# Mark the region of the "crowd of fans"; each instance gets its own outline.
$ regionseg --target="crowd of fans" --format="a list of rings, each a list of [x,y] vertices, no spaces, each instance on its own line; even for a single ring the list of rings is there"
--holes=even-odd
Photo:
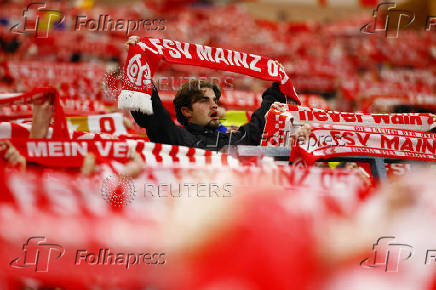
[[[163,1],[154,0],[108,8],[91,1],[49,1],[26,20],[22,15],[30,1],[1,1],[0,9],[0,289],[85,288],[240,289],[436,289],[434,260],[428,258],[429,250],[434,249],[435,181],[436,173],[433,164],[387,163],[388,180],[375,180],[368,164],[349,162],[321,162],[306,168],[266,156],[242,157],[196,149],[150,142],[144,130],[136,124],[130,113],[117,110],[117,97],[121,90],[122,70],[127,53],[124,45],[130,35],[150,36],[231,49],[266,56],[280,62],[292,80],[303,106],[347,112],[384,113],[436,113],[436,39],[433,31],[402,30],[398,38],[386,38],[384,33],[362,34],[359,29],[374,20],[370,13],[335,22],[291,22],[256,19],[240,4],[214,4],[207,1]],[[203,68],[162,63],[153,79],[163,105],[177,125],[173,102],[178,87],[187,79],[204,77],[221,86],[219,119],[230,130],[236,130],[250,119],[251,114],[260,106],[262,92],[272,84],[242,75]],[[165,253],[165,262],[159,265],[108,265],[87,263],[77,264],[76,249],[86,249],[90,252],[108,248],[115,253],[139,253],[144,251]],[[49,260],[50,266],[46,274],[34,270],[35,263],[24,260],[21,268],[12,266],[14,258],[23,257],[23,246],[30,237],[44,236],[48,243],[61,245],[65,252],[61,258]],[[128,28],[94,30],[85,25],[77,30],[77,19],[98,19],[101,15],[116,19],[150,19],[152,24],[128,33]],[[99,149],[86,151],[78,162],[69,151],[57,159],[44,160],[44,156],[25,156],[30,142],[54,142],[46,148],[57,152],[70,150],[77,140]],[[229,197],[211,190],[211,184],[232,185]],[[51,87],[57,92],[43,93],[21,97],[38,87]],[[311,126],[303,126],[291,138],[309,137]],[[116,156],[124,149],[106,149],[116,142],[126,144],[126,156]],[[414,249],[409,257],[391,245],[409,246]],[[168,185],[165,194],[149,192],[147,186],[159,188]],[[376,257],[377,243],[384,238],[390,240]],[[197,185],[192,196],[181,189],[187,184]],[[35,27],[45,27],[49,34],[37,36]],[[56,18],[47,21],[48,9],[56,11]],[[63,129],[68,138],[58,139],[58,131]],[[388,263],[397,254],[396,268]],[[200,192],[198,184],[205,184],[208,190]],[[32,152],[44,152],[41,146]],[[128,186],[122,185],[120,180],[127,180]],[[396,269],[387,272],[388,264]]]

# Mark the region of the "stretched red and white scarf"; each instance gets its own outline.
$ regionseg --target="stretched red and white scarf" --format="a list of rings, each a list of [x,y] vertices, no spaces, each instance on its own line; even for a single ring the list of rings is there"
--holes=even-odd
[[[130,45],[128,56],[124,69],[123,89],[118,98],[118,108],[124,109],[140,111],[147,114],[153,114],[151,98],[152,90],[152,78],[157,68],[158,63],[162,59],[170,63],[208,67],[208,68],[227,71],[231,71],[266,80],[280,82],[280,88],[283,93],[289,97],[300,103],[299,99],[291,82],[285,71],[273,60],[257,55],[243,53],[226,49],[212,47],[196,44],[186,43],[165,39],[143,37],[136,45]]]
[[[292,148],[290,159],[292,162],[302,157],[309,166],[319,159],[326,159],[335,157],[354,156],[366,156],[425,161],[436,162],[436,134],[432,133],[420,132],[398,129],[381,128],[333,124],[312,124],[312,133],[309,138],[297,140]]]
[[[284,111],[280,111],[270,110],[267,115],[265,127],[261,145],[264,146],[289,146],[288,139],[295,131],[300,126],[309,123],[319,123],[338,124],[384,128],[391,128],[425,132],[429,131],[436,128],[436,115],[426,113],[414,114],[373,114],[363,113],[341,112],[310,108],[293,105],[288,105],[288,110]]]
[[[188,147],[173,145],[167,145],[149,142],[137,139],[105,139],[104,138],[91,140],[83,139],[70,140],[60,139],[40,140],[42,139],[11,139],[10,141],[25,158],[28,162],[32,162],[43,166],[56,167],[81,168],[83,164],[83,160],[90,152],[95,155],[97,163],[109,163],[113,161],[125,163],[129,161],[133,151],[137,152],[142,158],[148,166],[155,165],[193,167],[199,166],[220,167],[237,167],[239,164],[238,160],[226,154]]]
[[[189,182],[202,183],[208,182],[221,183],[229,183],[240,189],[236,192],[242,195],[250,193],[259,187],[281,189],[292,188],[296,191],[288,191],[289,197],[295,195],[294,202],[307,203],[308,198],[316,208],[307,208],[307,210],[321,211],[323,215],[328,214],[328,208],[323,204],[326,200],[319,197],[329,197],[337,201],[338,206],[348,211],[352,209],[355,204],[359,202],[357,193],[367,187],[364,182],[355,171],[342,169],[332,170],[325,168],[298,168],[280,165],[274,168],[265,167],[219,168],[200,167],[181,170],[177,168],[143,168],[142,173],[137,178],[129,180],[134,184],[137,191],[133,207],[129,206],[126,211],[119,212],[117,218],[126,218],[144,221],[157,213],[146,210],[153,198],[150,192],[145,192],[144,184],[152,184],[156,186],[163,183],[182,184]],[[103,221],[113,219],[111,207],[101,196],[101,189],[103,184],[108,177],[113,177],[114,173],[106,168],[91,176],[85,176],[79,173],[44,171],[29,168],[26,172],[22,172],[0,168],[0,181],[3,191],[0,197],[0,217],[6,210],[5,205],[10,205],[19,218],[31,217],[35,214],[51,214],[57,220],[61,216],[72,218],[94,218],[101,217]],[[18,228],[8,225],[8,219],[0,219],[0,223],[8,233],[16,232]],[[93,235],[88,238],[101,242],[107,242],[103,235]],[[52,229],[53,234],[60,234],[51,223],[44,223]],[[16,223],[31,230],[33,223]],[[174,202],[174,199],[160,197],[163,201]],[[34,207],[34,213],[27,210],[30,206]],[[168,214],[167,210],[163,209],[162,214]],[[92,231],[82,231],[81,233],[92,233]],[[73,236],[72,242],[77,242]],[[35,201],[34,205],[28,201]],[[4,237],[8,235],[3,232]]]

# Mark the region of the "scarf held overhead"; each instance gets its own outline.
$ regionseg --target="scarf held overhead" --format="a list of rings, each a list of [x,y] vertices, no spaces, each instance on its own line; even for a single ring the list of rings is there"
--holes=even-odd
[[[54,108],[54,117],[53,138],[59,138],[70,139],[66,122],[64,111],[61,104],[59,93],[55,88],[47,88],[33,88],[30,92],[19,94],[0,94],[0,106],[20,105],[25,104],[31,104],[36,101],[41,100],[52,99],[53,104]]]
[[[239,73],[269,81],[275,81],[280,82],[280,88],[283,93],[290,98],[300,103],[299,99],[291,82],[285,71],[274,60],[256,55],[243,53],[226,49],[212,47],[196,44],[186,43],[164,39],[143,37],[136,45],[130,45],[128,56],[124,69],[123,89],[118,98],[118,108],[139,111],[148,114],[153,114],[151,98],[152,90],[152,78],[157,68],[158,62],[162,59],[170,63],[205,67],[213,69],[228,71]]]

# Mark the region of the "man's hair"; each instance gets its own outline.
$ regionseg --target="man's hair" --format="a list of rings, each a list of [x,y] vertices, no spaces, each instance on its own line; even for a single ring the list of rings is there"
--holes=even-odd
[[[173,102],[175,109],[177,120],[183,125],[187,125],[187,118],[182,114],[181,107],[187,107],[192,110],[192,104],[200,100],[204,96],[203,89],[209,88],[213,90],[218,102],[221,95],[220,89],[215,83],[202,80],[191,80],[191,81],[184,83],[180,88],[176,94],[175,98]]]

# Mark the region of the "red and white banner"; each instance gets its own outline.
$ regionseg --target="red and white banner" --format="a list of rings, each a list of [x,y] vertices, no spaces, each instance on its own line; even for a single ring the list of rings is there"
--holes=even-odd
[[[124,117],[122,113],[114,113],[112,114],[94,115],[75,117],[67,117],[67,125],[70,132],[75,131],[79,131],[93,133],[99,133],[115,135],[116,136],[128,133],[124,125]]]
[[[387,95],[374,95],[367,100],[365,100],[361,106],[364,111],[368,110],[371,105],[380,106],[401,106],[399,105],[408,106],[414,106],[427,108],[432,109],[436,109],[436,94],[407,94],[397,95],[389,94]]]
[[[330,108],[328,102],[324,99],[323,99],[321,95],[315,94],[299,94],[299,97],[301,101],[302,106],[307,107],[320,109],[325,110],[329,110]]]
[[[379,0],[346,0],[348,1],[340,0],[307,0],[303,2],[304,1],[298,0],[287,0],[286,2],[280,1],[262,0],[258,0],[258,2],[272,3],[276,2],[281,3],[296,4],[300,4],[304,3],[306,5],[311,5],[315,6],[320,5],[325,5],[337,7],[360,7],[362,6],[367,7],[371,7],[377,5],[378,1]]]
[[[101,64],[83,63],[79,64],[69,63],[47,62],[49,61],[7,61],[6,63],[10,76],[15,80],[26,86],[36,87],[47,86],[55,86],[62,83],[78,83],[82,82],[85,84],[100,83],[106,71],[106,66]]]
[[[407,69],[409,70],[400,70],[382,69],[380,72],[380,76],[382,80],[386,80],[392,82],[396,82],[427,83],[431,85],[436,84],[436,76],[432,70],[419,69],[413,70]]]
[[[280,111],[270,110],[267,114],[265,127],[261,145],[264,146],[289,146],[288,137],[295,132],[296,128],[305,124],[318,123],[328,124],[364,126],[382,128],[393,128],[401,130],[410,130],[424,132],[428,132],[436,127],[436,115],[426,113],[414,114],[376,114],[360,113],[342,112],[323,110],[292,105],[288,105],[288,110],[284,111]]]
[[[28,269],[15,269],[7,263],[0,263],[0,285],[16,285],[25,277],[41,285],[52,285],[77,288],[101,287],[140,288],[159,274],[160,279],[168,280],[168,267],[177,263],[177,256],[168,240],[174,240],[170,234],[175,230],[178,234],[177,244],[191,242],[187,236],[179,237],[182,232],[195,230],[210,215],[211,209],[218,217],[232,215],[231,207],[226,207],[227,211],[218,210],[215,204],[237,203],[242,206],[241,214],[246,218],[241,231],[246,232],[249,225],[258,228],[261,221],[252,218],[260,215],[258,209],[262,207],[267,214],[276,213],[274,229],[289,230],[288,218],[283,222],[282,211],[277,215],[279,209],[288,213],[302,214],[315,221],[321,221],[331,214],[352,214],[360,204],[359,193],[365,189],[365,184],[354,171],[315,168],[301,169],[302,168],[280,168],[209,169],[204,167],[195,169],[145,168],[138,178],[127,181],[133,192],[128,192],[131,202],[123,208],[114,208],[102,197],[103,185],[117,178],[109,171],[102,171],[91,177],[67,172],[35,171],[20,172],[0,169],[0,182],[2,189],[0,200],[0,260],[9,262],[24,255],[23,246],[31,237],[44,236],[48,243],[59,245],[65,252],[60,259],[51,258],[48,272],[35,271],[36,263]],[[107,249],[112,253],[133,253],[156,252],[165,254],[167,265],[146,265],[144,260],[135,264],[131,259],[117,259],[117,264],[102,262],[106,259],[100,257],[100,249]],[[78,264],[76,254],[80,248],[82,252],[94,253],[100,262],[82,257]],[[44,244],[37,247],[29,242],[27,250],[31,258],[31,250],[39,250],[43,260]],[[263,190],[272,190],[277,193],[272,195],[258,194]],[[229,218],[223,229],[232,228],[233,220]],[[253,186],[250,180],[264,181],[260,186]],[[206,248],[191,248],[197,253],[203,253]],[[207,184],[215,184],[219,189],[209,190]],[[189,210],[193,210],[200,215],[188,216]],[[206,247],[216,249],[215,243],[207,243]],[[276,206],[270,205],[273,198],[278,201]],[[246,243],[246,234],[241,234],[242,240]],[[270,241],[266,238],[264,246],[268,246]],[[266,224],[272,223],[261,217]],[[207,230],[208,222],[201,231]],[[109,278],[101,279],[110,272]],[[186,186],[192,184],[188,193]],[[191,235],[197,240],[199,235]],[[181,222],[179,213],[184,216]],[[275,249],[270,250],[276,256]],[[227,184],[226,191],[222,189]]]
[[[75,117],[66,117],[66,123],[69,130],[69,135],[74,139],[94,139],[102,137],[98,135],[106,135],[110,134],[112,138],[118,137],[119,138],[129,138],[128,134],[130,134],[124,124],[124,116],[120,113],[112,113],[114,114],[98,115],[94,115]],[[13,122],[0,122],[0,139],[4,139],[29,138],[31,128],[32,124],[32,120],[28,118],[23,119],[18,119]],[[50,126],[47,138],[51,138],[53,134],[53,126]],[[141,137],[137,136],[135,137],[139,139]]]
[[[342,112],[323,110],[292,105],[293,106],[289,106],[289,112],[293,118],[293,125],[301,125],[312,122],[319,123],[325,123],[342,124],[379,127],[384,128],[393,128],[418,131],[426,132],[436,128],[436,115],[427,113],[411,114],[376,114],[360,113]]]
[[[295,161],[301,157],[310,165],[319,159],[327,159],[335,157],[352,156],[380,157],[396,159],[403,159],[425,161],[436,162],[436,134],[397,129],[382,128],[358,126],[331,124],[312,124],[312,134],[306,139],[300,139],[295,142],[291,154],[290,161]]]
[[[356,78],[352,79],[347,79],[342,81],[340,87],[341,92],[347,99],[354,100],[363,99],[368,98],[374,95],[386,95],[390,94],[395,95],[402,95],[406,93],[413,94],[431,94],[433,91],[431,85],[425,82],[411,82],[387,81],[380,81],[365,79]]]
[[[0,77],[10,78],[13,82],[10,88],[15,91],[29,91],[36,87],[52,87],[57,88],[61,97],[72,99],[85,99],[89,100],[102,99],[101,84],[106,72],[106,66],[101,64],[69,63],[63,63],[47,61],[13,61],[11,60],[2,62],[3,68],[3,72],[0,66]]]
[[[180,146],[159,144],[136,139],[122,140],[124,139],[103,139],[87,140],[87,138],[71,140],[60,140],[52,139],[48,140],[32,139],[11,139],[9,140],[26,159],[29,162],[36,163],[43,166],[54,167],[81,168],[83,164],[83,159],[90,153],[94,154],[98,163],[105,163],[115,161],[126,163],[132,155],[132,152],[138,152],[146,164],[151,166],[160,164],[164,165],[181,166],[207,166],[216,167],[227,166],[234,167],[239,165],[238,160],[222,153]]]
[[[378,0],[349,0],[345,1],[341,0],[317,0],[319,5],[326,5],[334,7],[366,7],[366,8],[370,7],[374,7],[378,4]]]
[[[101,101],[95,100],[80,100],[64,98],[60,98],[60,103],[63,108],[66,116],[71,115],[75,116],[79,115],[100,114],[107,113],[107,110],[105,106]],[[24,118],[30,118],[32,115],[32,104],[24,104],[22,105],[18,105],[0,106],[0,121],[6,121]],[[1,99],[5,94],[0,94]]]

